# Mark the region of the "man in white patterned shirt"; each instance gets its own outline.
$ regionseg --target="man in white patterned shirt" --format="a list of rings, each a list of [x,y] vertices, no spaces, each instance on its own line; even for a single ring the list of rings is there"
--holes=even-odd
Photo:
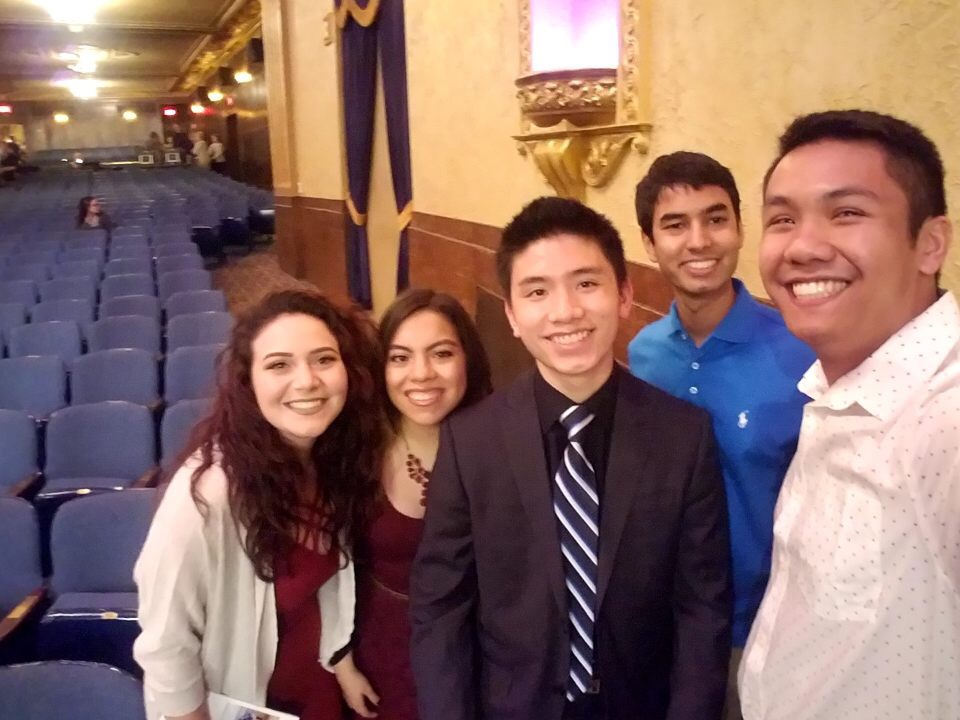
[[[798,447],[777,503],[771,578],[745,650],[739,681],[745,720],[955,720],[960,717],[960,311],[954,295],[938,290],[938,278],[952,238],[945,200],[942,162],[933,143],[916,127],[887,115],[851,110],[812,114],[795,120],[780,140],[780,152],[764,182],[763,237],[759,259],[764,283],[791,331],[815,349],[818,359],[797,386],[813,400],[805,407]]]

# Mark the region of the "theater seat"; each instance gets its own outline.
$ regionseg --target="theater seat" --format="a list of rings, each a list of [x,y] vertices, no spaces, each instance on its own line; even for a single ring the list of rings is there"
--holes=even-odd
[[[37,428],[31,417],[22,411],[0,409],[0,495],[22,495],[34,489],[39,480],[39,473],[37,465]]]
[[[142,685],[137,679],[115,668],[101,664],[85,662],[35,662],[31,663],[0,667],[0,720],[64,720],[76,718],[103,720],[145,720]]]
[[[133,567],[147,534],[157,501],[154,489],[131,489],[121,492],[79,498],[63,504],[53,519],[50,546],[53,573],[50,582],[53,603],[40,622],[37,639],[39,656],[46,660],[64,659],[104,662],[139,676],[141,672],[132,657],[132,645],[140,630],[136,622],[138,605],[136,587],[133,580]]]
[[[2,548],[3,570],[0,574],[0,663],[14,661],[25,658],[32,646],[32,638],[25,636],[45,595],[40,559],[38,519],[34,507],[21,498],[0,498],[0,548]],[[7,699],[5,693],[0,688],[0,718],[2,718]]]
[[[155,461],[155,428],[152,415],[146,407],[123,401],[108,401],[64,408],[52,414],[47,427],[45,478],[44,486],[37,496],[37,502],[60,502],[76,495],[130,488],[151,471]]]

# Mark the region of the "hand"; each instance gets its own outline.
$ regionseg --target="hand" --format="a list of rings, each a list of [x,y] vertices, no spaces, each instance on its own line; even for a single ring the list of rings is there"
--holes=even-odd
[[[377,718],[377,713],[369,707],[376,707],[379,702],[379,697],[374,691],[368,680],[356,667],[351,653],[347,653],[334,667],[335,675],[344,697],[349,707],[360,716],[366,718]]]

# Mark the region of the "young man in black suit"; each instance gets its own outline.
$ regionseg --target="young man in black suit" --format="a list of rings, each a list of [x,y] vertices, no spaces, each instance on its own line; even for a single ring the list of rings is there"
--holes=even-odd
[[[620,720],[717,720],[723,704],[730,642],[730,575],[726,504],[708,415],[636,379],[614,362],[613,346],[620,320],[628,315],[633,295],[619,235],[607,219],[572,199],[541,198],[531,203],[505,228],[496,259],[510,325],[536,360],[536,369],[482,403],[452,417],[442,428],[440,450],[430,488],[424,534],[411,579],[412,659],[422,720],[558,720],[572,718]]]

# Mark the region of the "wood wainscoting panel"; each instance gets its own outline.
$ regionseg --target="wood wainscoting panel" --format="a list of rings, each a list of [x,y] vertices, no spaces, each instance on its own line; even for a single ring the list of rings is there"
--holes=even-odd
[[[346,262],[346,208],[344,200],[304,197],[284,197],[278,196],[275,201],[276,243],[278,258],[281,269],[298,279],[306,280],[318,288],[321,292],[337,301],[348,302]]]
[[[302,278],[310,282],[326,295],[339,302],[349,302],[346,260],[346,206],[344,201],[318,198],[298,197],[297,204],[300,232],[300,256],[302,260]]]
[[[506,382],[527,366],[518,355],[523,349],[509,331],[505,318],[501,322],[495,319],[495,308],[499,304],[498,315],[502,318],[503,292],[496,277],[495,254],[502,229],[478,223],[415,212],[410,227],[410,279],[412,287],[429,287],[455,296],[483,327],[482,337],[489,353],[497,384]],[[672,289],[656,268],[635,263],[628,263],[628,273],[634,285],[634,305],[629,318],[621,323],[614,349],[618,358],[625,361],[627,344],[641,328],[663,316],[668,310],[672,297]]]
[[[301,270],[298,249],[299,243],[298,239],[299,233],[297,219],[296,198],[277,195],[274,200],[275,216],[275,244],[280,268],[297,279],[301,277]]]

